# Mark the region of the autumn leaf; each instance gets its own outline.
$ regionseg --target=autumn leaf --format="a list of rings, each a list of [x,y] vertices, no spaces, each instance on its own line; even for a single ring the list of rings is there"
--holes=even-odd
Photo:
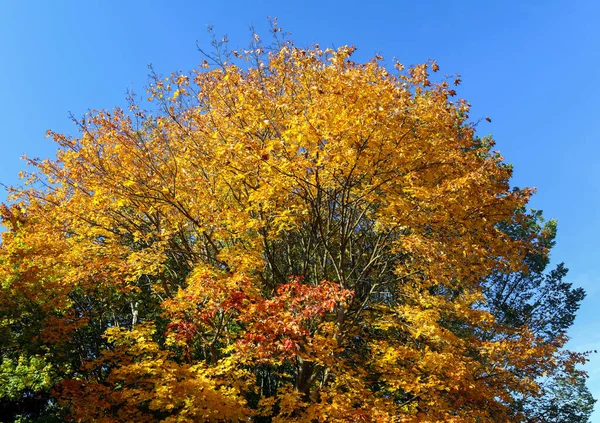
[[[510,188],[511,169],[493,149],[493,140],[479,138],[468,119],[469,105],[465,100],[450,100],[456,93],[446,81],[435,82],[427,72],[440,70],[435,61],[405,69],[400,63],[388,70],[379,56],[363,63],[354,62],[354,46],[335,49],[299,48],[288,40],[269,50],[255,34],[252,48],[214,67],[207,62],[188,75],[154,76],[147,92],[154,108],[89,112],[81,121],[77,138],[49,132],[58,149],[56,160],[29,160],[35,171],[24,188],[15,188],[0,212],[5,227],[0,250],[0,328],[8,341],[0,346],[4,373],[40,369],[43,380],[21,378],[15,389],[52,390],[56,403],[74,421],[245,421],[256,420],[310,422],[527,421],[516,409],[519,398],[538,396],[541,378],[572,373],[585,356],[564,351],[565,333],[540,334],[531,320],[508,321],[494,304],[489,278],[527,273],[536,269],[531,257],[547,257],[550,235],[535,231],[523,213],[532,190]]]

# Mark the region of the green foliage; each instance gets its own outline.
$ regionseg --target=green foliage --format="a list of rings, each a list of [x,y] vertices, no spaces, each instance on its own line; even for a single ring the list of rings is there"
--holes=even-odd
[[[41,423],[60,422],[57,405],[50,397],[49,392],[56,381],[56,375],[48,358],[40,356],[33,356],[27,357],[21,356],[16,359],[3,358],[0,367],[0,422]]]
[[[24,391],[41,391],[49,389],[54,382],[54,377],[51,364],[42,357],[35,356],[31,357],[25,357],[21,356],[16,360],[12,360],[8,358],[4,358],[0,366],[0,399],[5,399],[14,400],[19,399]]]
[[[513,221],[502,225],[503,230],[514,239],[523,239],[537,245],[537,249],[529,253],[524,260],[526,266],[522,271],[509,273],[494,273],[486,282],[485,287],[488,300],[487,307],[499,323],[513,327],[527,327],[548,343],[560,336],[566,336],[567,331],[572,325],[585,293],[582,288],[574,288],[572,284],[564,280],[569,270],[561,263],[551,270],[547,271],[550,260],[547,252],[554,246],[558,223],[554,220],[545,221],[540,210],[533,210],[528,213],[523,209],[515,217]],[[595,401],[585,383],[587,379],[586,373],[570,367],[567,371],[541,378],[539,396],[517,396],[513,408],[515,412],[524,414],[532,421],[559,423],[588,423]]]

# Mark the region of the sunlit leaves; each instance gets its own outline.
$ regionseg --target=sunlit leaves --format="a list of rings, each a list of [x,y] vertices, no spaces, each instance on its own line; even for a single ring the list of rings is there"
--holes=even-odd
[[[22,332],[39,350],[56,352],[59,376],[53,394],[76,421],[212,421],[260,419],[275,421],[462,422],[519,420],[510,407],[516,395],[536,395],[538,378],[582,359],[559,354],[565,337],[540,337],[526,326],[506,325],[487,309],[484,282],[489,275],[527,271],[532,251],[545,256],[548,247],[531,238],[512,236],[505,223],[517,218],[532,192],[509,189],[510,169],[492,149],[493,140],[476,138],[465,101],[456,101],[447,81],[432,81],[428,72],[440,69],[435,62],[391,71],[380,56],[363,64],[352,62],[354,47],[301,49],[286,41],[269,51],[256,41],[252,49],[185,75],[154,76],[148,93],[156,108],[147,112],[134,102],[129,110],[96,111],[77,122],[82,133],[77,139],[49,133],[60,147],[56,160],[30,160],[36,170],[26,188],[12,190],[13,205],[0,210],[6,228],[0,253],[1,300],[13,320],[25,303],[37,332],[33,335],[22,328],[33,323],[2,324],[17,340],[9,348],[23,349]]]

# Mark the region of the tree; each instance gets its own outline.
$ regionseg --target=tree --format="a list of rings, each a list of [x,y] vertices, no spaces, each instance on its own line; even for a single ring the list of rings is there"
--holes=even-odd
[[[545,273],[550,258],[543,251],[548,251],[555,245],[556,221],[545,222],[540,211],[533,211],[529,215],[523,210],[515,216],[524,219],[524,223],[507,222],[502,225],[505,232],[517,239],[526,239],[538,247],[530,252],[525,258],[526,270],[508,274],[494,273],[484,283],[487,301],[487,308],[494,316],[498,323],[515,327],[526,327],[547,342],[566,336],[567,329],[573,324],[576,312],[585,296],[583,288],[573,288],[572,284],[564,281],[567,271],[563,263],[558,264],[552,271]],[[546,376],[540,382],[540,392],[535,396],[516,397],[513,404],[514,412],[524,414],[529,422],[588,422],[595,402],[585,383],[586,378],[584,373],[575,369]]]
[[[29,160],[37,171],[25,176],[26,188],[12,188],[12,203],[0,211],[6,227],[0,254],[1,301],[8,314],[1,325],[10,341],[1,351],[11,362],[41,357],[54,384],[52,395],[71,419],[79,421],[281,421],[466,422],[527,420],[517,401],[538,395],[542,378],[573,373],[585,356],[564,351],[565,332],[541,332],[527,323],[536,310],[513,307],[520,315],[513,322],[496,302],[490,278],[529,273],[528,256],[548,254],[532,237],[513,236],[506,225],[527,225],[522,212],[532,191],[509,188],[511,169],[493,149],[493,141],[476,137],[465,100],[453,100],[455,93],[447,81],[431,82],[428,73],[438,69],[436,62],[390,71],[379,57],[365,63],[352,62],[352,47],[301,49],[284,40],[273,51],[263,47],[257,37],[250,49],[205,64],[189,75],[154,76],[148,91],[155,110],[145,111],[132,100],[130,110],[96,111],[78,122],[82,134],[76,138],[48,132],[59,146],[56,160]]]

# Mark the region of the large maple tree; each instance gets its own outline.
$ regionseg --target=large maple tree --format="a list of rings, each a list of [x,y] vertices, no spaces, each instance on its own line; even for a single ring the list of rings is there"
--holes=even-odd
[[[0,251],[3,357],[7,368],[37,374],[14,389],[49,392],[49,404],[72,420],[105,422],[202,421],[445,422],[526,421],[524,399],[537,397],[544,379],[557,375],[567,384],[582,378],[574,366],[585,357],[565,350],[565,330],[541,332],[524,317],[517,324],[504,317],[495,297],[502,275],[529,275],[532,256],[544,257],[549,253],[543,230],[527,231],[535,217],[524,212],[531,190],[510,188],[511,169],[493,149],[493,141],[476,136],[466,101],[456,100],[452,80],[431,81],[429,73],[439,70],[435,62],[404,69],[400,63],[385,67],[380,56],[363,64],[352,62],[353,48],[298,48],[287,40],[268,50],[257,40],[252,47],[187,73],[153,78],[148,94],[155,107],[144,109],[132,101],[130,110],[94,111],[79,121],[80,137],[48,133],[60,146],[55,160],[30,160],[36,171],[24,176],[26,187],[11,189],[11,203],[0,210],[6,229]]]

